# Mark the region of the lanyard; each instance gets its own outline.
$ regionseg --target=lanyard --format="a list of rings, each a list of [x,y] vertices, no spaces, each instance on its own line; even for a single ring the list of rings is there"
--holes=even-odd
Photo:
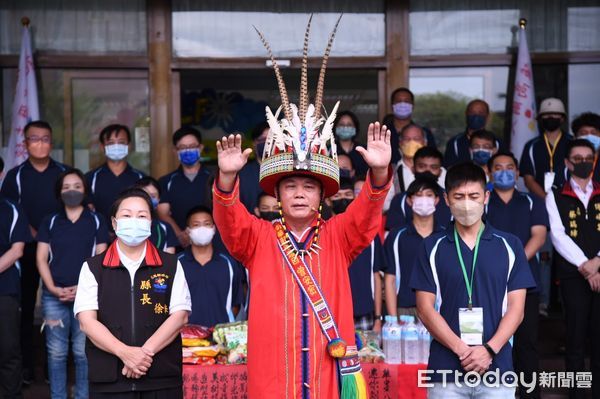
[[[554,164],[554,160],[553,158],[556,151],[557,146],[562,136],[562,132],[560,132],[558,137],[555,141],[552,148],[551,149],[550,144],[546,134],[544,134],[544,138],[547,150],[549,155],[550,161],[550,171],[551,173],[554,169],[553,168]]]
[[[472,301],[473,285],[474,273],[477,259],[480,240],[483,230],[483,223],[478,232],[474,249],[474,253],[472,266],[471,277],[470,282],[469,280],[460,247],[459,236],[455,226],[454,231],[454,235],[457,253],[464,277],[466,287],[469,299],[468,306],[469,310],[473,309],[472,308]]]

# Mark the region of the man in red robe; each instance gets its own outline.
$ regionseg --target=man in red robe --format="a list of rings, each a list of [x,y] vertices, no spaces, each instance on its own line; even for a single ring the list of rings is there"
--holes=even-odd
[[[380,226],[383,203],[390,185],[391,175],[389,166],[391,154],[389,129],[376,123],[369,125],[367,148],[357,148],[370,168],[366,183],[358,196],[344,213],[323,222],[320,217],[320,205],[323,199],[338,191],[332,179],[303,164],[293,169],[268,175],[261,172],[261,185],[267,192],[272,191],[280,203],[282,218],[272,223],[252,216],[240,201],[238,173],[246,163],[251,149],[241,150],[241,135],[225,137],[217,142],[219,173],[213,188],[214,219],[227,249],[248,269],[251,283],[248,340],[248,398],[253,399],[366,397],[366,390],[357,357],[348,267],[356,256],[373,240]],[[306,281],[305,272],[309,272],[322,295],[336,327],[336,339],[326,336],[321,318],[311,306],[312,301],[303,289],[301,281]],[[364,383],[348,391],[339,374],[352,363],[357,376]],[[329,346],[345,341],[341,358],[335,359]],[[302,266],[295,273],[292,264]]]

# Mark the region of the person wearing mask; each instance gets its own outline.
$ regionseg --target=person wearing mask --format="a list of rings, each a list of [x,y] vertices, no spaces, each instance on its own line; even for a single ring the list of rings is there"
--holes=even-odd
[[[381,241],[378,236],[353,260],[348,270],[351,288],[355,330],[372,330],[380,332],[382,327],[382,282],[380,271],[385,268]],[[328,199],[334,215],[339,215],[345,212],[347,208],[355,198],[353,180],[346,178],[340,178],[340,190]]]
[[[30,224],[31,234],[35,240],[41,221],[46,215],[60,211],[61,205],[55,194],[55,184],[58,177],[62,172],[66,171],[69,167],[52,159],[50,155],[52,148],[52,128],[47,122],[39,120],[28,123],[24,128],[25,146],[28,153],[28,159],[19,165],[8,171],[0,191],[3,196],[13,202],[20,204],[24,211]],[[26,244],[21,261],[21,339],[23,370],[23,383],[28,384],[34,379],[33,357],[33,347],[34,311],[39,283],[39,275],[36,263],[37,240]]]
[[[386,261],[386,267],[384,271],[384,288],[387,313],[394,316],[406,315],[417,316],[415,293],[409,288],[410,279],[418,253],[424,239],[433,234],[442,231],[443,227],[435,222],[434,217],[436,206],[440,199],[439,187],[435,181],[428,177],[417,177],[409,186],[406,192],[406,201],[412,212],[412,217],[405,226],[395,229],[388,234],[384,243],[384,250]]]
[[[524,147],[520,161],[520,173],[528,190],[541,198],[545,198],[546,194],[554,187],[562,187],[566,179],[566,171],[562,160],[564,159],[568,141],[572,139],[571,135],[562,132],[561,126],[567,118],[564,106],[561,100],[554,98],[546,98],[541,102],[537,119],[541,135],[527,142]]]
[[[249,212],[252,212],[256,205],[257,196],[260,194],[261,190],[259,184],[259,172],[265,145],[265,141],[269,131],[269,126],[267,122],[262,122],[253,128],[251,135],[253,147],[254,159],[248,162],[240,172],[240,185],[240,195],[242,203],[245,205]]]
[[[585,372],[586,341],[589,337],[591,345],[590,361],[592,377],[596,382],[600,377],[600,345],[598,341],[600,332],[600,185],[591,178],[595,156],[595,148],[588,140],[575,139],[568,142],[565,149],[565,164],[571,176],[563,186],[550,191],[546,197],[546,203],[550,224],[550,234],[556,253],[557,273],[565,318],[566,332],[566,372]],[[569,398],[586,398],[585,390],[574,387],[569,390]],[[600,385],[594,384],[592,388],[592,397],[600,398]]]
[[[400,137],[400,133],[404,127],[410,124],[416,124],[412,119],[415,101],[415,96],[407,87],[400,87],[393,91],[390,98],[393,112],[385,117],[383,123],[390,128],[391,133],[392,163],[396,164],[400,160],[402,156],[399,145]],[[422,127],[423,131],[425,132],[427,145],[432,148],[436,148],[436,143],[434,135],[428,128]]]
[[[401,160],[397,162],[395,169],[394,184],[390,192],[390,196],[406,191],[406,189],[415,178],[414,171],[414,156],[418,150],[426,146],[427,142],[424,130],[418,125],[411,124],[405,126],[400,132],[399,148],[402,155]]]
[[[360,175],[365,174],[369,168],[356,148],[359,144],[357,141],[357,134],[360,133],[360,126],[358,118],[355,114],[350,111],[343,111],[338,113],[334,123],[334,132],[337,139],[337,149],[338,155],[347,155],[351,160],[355,170]]]
[[[472,161],[483,169],[487,177],[489,174],[487,165],[490,158],[499,150],[495,145],[496,138],[492,132],[482,129],[472,133],[469,140],[469,150]]]
[[[104,253],[89,259],[82,266],[73,310],[80,323],[80,328],[87,335],[86,350],[89,371],[89,398],[132,398],[149,397],[161,399],[183,398],[180,328],[187,323],[191,305],[190,294],[182,267],[176,256],[158,250],[149,240],[153,210],[150,198],[142,189],[129,189],[119,195],[111,210],[111,222],[117,238]]]
[[[486,177],[482,169],[470,162],[455,165],[448,170],[445,186],[447,191],[445,197],[455,221],[446,231],[428,236],[421,247],[411,277],[410,287],[416,291],[416,304],[419,317],[432,336],[428,368],[433,386],[428,389],[428,397],[432,399],[452,397],[459,398],[513,398],[515,393],[514,382],[506,373],[513,371],[511,339],[523,319],[526,291],[536,286],[520,239],[509,233],[501,232],[482,220],[485,206],[490,198],[486,189]],[[489,371],[505,377],[497,381],[498,386],[488,386],[482,383],[472,387],[464,383],[464,373],[472,372],[480,374],[485,381],[495,377],[484,374]],[[453,384],[456,378],[461,384]]]
[[[447,168],[455,164],[472,160],[469,148],[470,146],[470,140],[472,133],[485,128],[490,118],[490,112],[489,105],[484,101],[480,99],[475,99],[468,103],[465,113],[467,126],[465,131],[453,137],[447,143],[444,158],[444,166]],[[495,148],[498,150],[502,148],[502,144],[499,139],[495,138]]]
[[[261,192],[258,198],[257,202],[258,206],[254,210],[254,214],[259,218],[265,220],[272,221],[278,219],[280,216],[279,210],[280,208],[278,202],[276,198],[265,193],[266,192]]]
[[[119,194],[144,176],[142,172],[134,168],[128,163],[127,158],[131,141],[131,134],[128,126],[117,124],[112,124],[103,128],[99,135],[100,148],[106,157],[106,161],[103,165],[86,173],[86,179],[90,192],[90,200],[94,207],[96,212],[100,214],[107,220],[109,219],[110,207]]]
[[[20,281],[20,269],[18,265],[19,258],[23,255],[25,245],[32,240],[26,216],[20,205],[9,200],[0,193],[0,313],[2,317],[0,324],[0,398],[22,398],[22,362],[20,342],[21,333],[20,299],[21,286]],[[3,164],[0,168],[1,174]]]
[[[438,197],[442,199],[444,192],[444,182],[446,171],[442,166],[442,155],[437,149],[429,147],[422,147],[415,155],[413,161],[415,172],[415,178],[428,178],[436,182],[438,186],[437,191]],[[405,192],[394,196],[391,202],[387,213],[385,229],[389,231],[401,227],[406,226],[410,221],[412,217],[412,211],[411,207],[407,205],[407,196]],[[447,226],[451,219],[451,213],[445,201],[437,201],[434,217],[436,225]]]
[[[197,206],[188,211],[186,231],[190,238],[191,245],[177,256],[182,265],[190,291],[192,304],[192,312],[189,318],[189,323],[212,327],[217,324],[233,322],[239,312],[243,297],[242,279],[243,275],[240,265],[226,254],[218,252],[213,246],[212,241],[216,231],[211,210],[203,206]]]
[[[174,249],[180,244],[170,224],[166,223],[155,217],[152,221],[151,228],[151,235],[149,239],[156,248],[171,254],[175,254],[176,250]],[[148,176],[142,178],[135,183],[132,187],[144,190],[150,197],[153,208],[155,211],[160,201],[161,191],[159,182],[153,178]]]
[[[161,220],[171,225],[182,247],[187,247],[189,243],[189,236],[185,233],[187,212],[195,206],[201,204],[205,205],[210,203],[210,174],[203,166],[201,162],[201,155],[203,147],[201,133],[192,127],[182,127],[173,134],[172,142],[180,164],[179,168],[159,179],[162,194],[157,209],[158,214]]]
[[[600,148],[600,115],[591,112],[587,112],[580,115],[572,121],[571,126],[572,132],[576,138],[585,139],[591,142],[595,149],[596,153],[596,158],[593,176],[594,181],[600,182],[600,162],[598,162],[598,152]]]
[[[108,236],[108,228],[103,217],[84,206],[83,202],[88,193],[85,176],[77,168],[61,173],[56,182],[56,194],[63,206],[62,210],[45,217],[38,230],[37,265],[43,284],[41,301],[44,321],[42,328],[45,331],[51,399],[68,398],[67,375],[67,361],[71,345],[75,366],[75,398],[88,398],[88,368],[85,350],[85,337],[73,312],[73,303],[78,289],[77,282],[83,262],[88,258],[104,252],[107,248]]]
[[[514,335],[513,352],[514,365],[517,373],[522,373],[529,384],[534,378],[534,373],[539,373],[539,357],[537,348],[538,332],[538,315],[540,299],[539,294],[541,285],[540,266],[537,254],[544,245],[549,225],[548,217],[543,200],[535,195],[518,191],[515,187],[518,176],[518,162],[512,153],[506,152],[498,152],[488,162],[488,167],[490,180],[493,186],[488,204],[485,211],[486,221],[499,230],[511,233],[518,237],[523,245],[528,262],[536,283],[536,288],[528,290],[525,302],[524,319]],[[524,398],[540,398],[539,387],[536,385],[533,391],[529,392],[523,387],[519,387],[519,397]]]

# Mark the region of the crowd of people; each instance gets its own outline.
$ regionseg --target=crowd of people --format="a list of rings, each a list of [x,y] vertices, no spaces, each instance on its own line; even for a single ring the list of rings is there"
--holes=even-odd
[[[352,261],[348,273],[353,302],[344,305],[353,311],[355,329],[381,331],[384,315],[418,317],[434,336],[428,368],[484,372],[490,367],[521,372],[531,381],[539,370],[538,317],[548,311],[552,281],[559,280],[560,301],[566,324],[566,371],[585,372],[585,358],[590,355],[592,376],[600,379],[600,166],[597,161],[600,144],[600,115],[586,113],[576,117],[566,130],[567,113],[561,100],[549,97],[541,102],[538,113],[539,136],[527,143],[522,154],[511,154],[495,133],[485,129],[490,117],[489,105],[481,99],[470,101],[465,110],[466,129],[448,141],[443,155],[437,148],[433,132],[412,119],[415,97],[408,88],[399,88],[391,94],[392,112],[383,122],[391,132],[391,187],[383,203],[379,233]],[[216,175],[202,162],[203,138],[194,127],[183,127],[172,134],[172,141],[180,166],[157,180],[132,167],[127,159],[132,137],[127,126],[114,124],[104,127],[98,136],[105,163],[86,173],[52,159],[52,127],[46,122],[33,120],[24,130],[28,160],[6,172],[0,193],[0,331],[0,396],[20,398],[22,382],[28,385],[34,377],[34,311],[41,279],[42,328],[46,342],[48,379],[52,398],[67,398],[67,358],[71,349],[75,366],[75,398],[88,398],[88,387],[94,387],[95,397],[112,397],[129,389],[129,381],[147,374],[153,378],[140,380],[143,389],[160,389],[164,398],[178,396],[176,376],[182,366],[173,364],[175,335],[186,322],[208,326],[245,319],[250,311],[250,290],[269,288],[255,285],[248,272],[252,249],[229,244],[235,238],[230,231],[217,231],[211,189]],[[358,118],[351,111],[341,111],[334,122],[339,168],[339,191],[324,201],[320,212],[325,220],[344,214],[371,178],[357,139],[361,131]],[[280,199],[262,191],[259,182],[260,164],[270,126],[265,122],[251,132],[255,158],[239,169],[239,198],[252,217],[274,222],[282,217]],[[471,342],[461,336],[463,313],[479,318],[484,330]],[[134,332],[125,321],[138,316],[146,329]],[[520,391],[520,398],[540,398],[538,387],[532,392]],[[139,346],[125,345],[118,338],[130,335]],[[432,389],[431,397],[446,397],[447,391]],[[571,398],[583,395],[582,389],[571,388]],[[600,387],[593,386],[594,397],[600,397]],[[521,177],[527,190],[516,188]],[[116,358],[124,365],[118,371]]]

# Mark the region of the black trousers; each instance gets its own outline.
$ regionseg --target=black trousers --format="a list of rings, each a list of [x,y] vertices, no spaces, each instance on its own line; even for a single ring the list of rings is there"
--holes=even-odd
[[[25,244],[24,253],[20,261],[21,265],[21,345],[23,368],[28,370],[33,374],[33,330],[34,312],[40,278],[36,263],[37,242]]]
[[[526,297],[524,313],[524,318],[514,335],[513,358],[514,368],[517,373],[523,373],[525,379],[529,382],[533,380],[533,373],[539,373],[539,358],[537,346],[538,336],[539,314],[539,293],[528,293]],[[521,399],[528,398],[536,399],[540,398],[540,391],[536,384],[535,389],[529,393],[519,387],[519,396]]]
[[[178,387],[159,390],[116,393],[103,393],[89,392],[89,399],[183,399],[183,386]]]
[[[18,298],[11,296],[5,295],[0,297],[0,313],[1,317],[0,326],[0,398],[9,399],[22,398],[21,390],[22,374],[22,370],[20,344],[20,324],[21,320],[20,311],[20,304]]]
[[[564,279],[559,282],[564,309],[566,325],[566,371],[571,372],[585,372],[586,339],[590,338],[591,348],[590,360],[592,375],[592,395],[594,399],[600,399],[600,342],[600,293],[593,293],[587,281],[583,277]],[[569,390],[569,398],[584,398],[590,389],[579,389],[573,388]]]

